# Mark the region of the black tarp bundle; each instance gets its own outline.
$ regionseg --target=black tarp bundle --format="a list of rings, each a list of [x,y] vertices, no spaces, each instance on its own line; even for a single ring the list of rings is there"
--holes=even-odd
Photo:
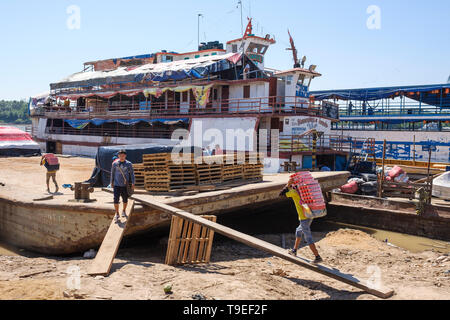
[[[41,155],[41,151],[37,149],[16,148],[8,148],[6,149],[0,149],[0,157],[30,157],[39,156]]]
[[[91,177],[87,182],[91,183],[92,186],[97,187],[107,187],[110,182],[110,172],[114,156],[117,156],[119,151],[123,149],[127,151],[127,160],[134,164],[143,162],[142,157],[145,154],[168,153],[172,152],[174,146],[168,146],[152,144],[140,144],[138,145],[106,146],[99,147],[96,156],[96,166]],[[191,152],[194,153],[196,147],[191,147]],[[201,148],[198,152],[201,154]]]

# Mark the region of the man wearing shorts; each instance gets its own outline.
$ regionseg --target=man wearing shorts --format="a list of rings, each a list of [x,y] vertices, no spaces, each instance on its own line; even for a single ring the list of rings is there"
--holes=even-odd
[[[44,155],[41,157],[41,161],[40,165],[43,166],[43,165],[47,168],[46,178],[47,192],[51,194],[50,187],[50,180],[51,178],[55,186],[55,193],[57,193],[59,189],[58,184],[56,180],[56,174],[59,168],[59,166],[50,165],[48,158],[48,157],[53,156],[50,154],[48,155]]]
[[[126,210],[128,202],[128,196],[127,185],[131,182],[133,190],[135,185],[135,177],[133,167],[131,162],[126,159],[126,150],[120,150],[118,155],[119,159],[113,162],[111,172],[111,186],[114,190],[114,198],[115,216],[115,220],[118,221],[119,219],[119,207],[120,197],[122,197],[123,203],[123,208],[122,217],[126,217]]]
[[[322,262],[322,258],[320,256],[314,243],[310,227],[313,219],[306,218],[303,212],[303,209],[300,203],[300,197],[298,193],[292,186],[292,181],[290,180],[286,186],[280,194],[281,195],[285,195],[293,200],[297,211],[300,223],[296,230],[296,239],[295,243],[294,248],[288,250],[290,254],[296,256],[299,247],[301,242],[302,235],[311,250],[315,256],[313,263],[318,263]]]

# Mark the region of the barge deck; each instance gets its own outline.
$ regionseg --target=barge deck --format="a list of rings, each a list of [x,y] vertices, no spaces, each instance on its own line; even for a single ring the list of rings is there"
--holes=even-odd
[[[39,158],[10,158],[0,159],[0,176],[5,186],[0,187],[0,237],[5,241],[18,247],[46,254],[60,255],[74,253],[99,247],[107,231],[114,213],[111,195],[97,188],[91,196],[96,202],[86,203],[69,202],[73,197],[73,192],[68,189],[63,189],[51,199],[39,201],[32,200],[47,197],[45,182],[45,169],[39,167]],[[197,215],[206,214],[221,214],[250,207],[254,208],[281,201],[289,200],[279,196],[280,189],[288,182],[289,174],[265,175],[263,182],[247,184],[227,189],[182,196],[174,196],[169,194],[153,195],[152,198],[156,201],[176,207]],[[152,229],[170,224],[170,215],[141,205],[136,204],[133,216],[125,233],[125,237],[151,231]],[[60,185],[84,181],[89,178],[94,166],[94,159],[74,158],[61,158],[61,169],[56,176]],[[314,172],[313,176],[320,182],[324,191],[329,191],[345,183],[349,177],[349,172]]]

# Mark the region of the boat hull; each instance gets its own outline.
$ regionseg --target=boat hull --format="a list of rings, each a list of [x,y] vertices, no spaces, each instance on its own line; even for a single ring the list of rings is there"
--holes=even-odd
[[[113,218],[114,212],[108,203],[99,204],[94,207],[88,204],[70,205],[51,205],[43,203],[14,201],[0,198],[0,237],[7,242],[18,247],[41,253],[53,255],[62,255],[80,252],[100,246]],[[225,190],[209,192],[191,196],[170,197],[163,202],[197,215],[210,214],[219,215],[238,210],[252,209],[284,201],[290,200],[279,196],[279,192],[287,182],[289,174],[273,176],[272,181],[244,185]],[[151,231],[169,224],[171,218],[168,214],[137,204],[134,212],[128,224],[124,237]],[[316,172],[312,174],[320,183],[323,191],[329,191],[345,183],[349,177],[349,172]]]

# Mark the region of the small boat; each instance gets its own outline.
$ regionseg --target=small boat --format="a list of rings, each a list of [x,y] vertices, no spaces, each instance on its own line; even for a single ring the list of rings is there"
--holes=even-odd
[[[0,156],[16,157],[17,156],[31,156],[40,155],[41,153],[40,145],[32,139],[31,135],[17,128],[13,127],[0,127]]]
[[[446,172],[433,180],[433,186],[432,195],[446,200],[450,200],[450,172]]]

